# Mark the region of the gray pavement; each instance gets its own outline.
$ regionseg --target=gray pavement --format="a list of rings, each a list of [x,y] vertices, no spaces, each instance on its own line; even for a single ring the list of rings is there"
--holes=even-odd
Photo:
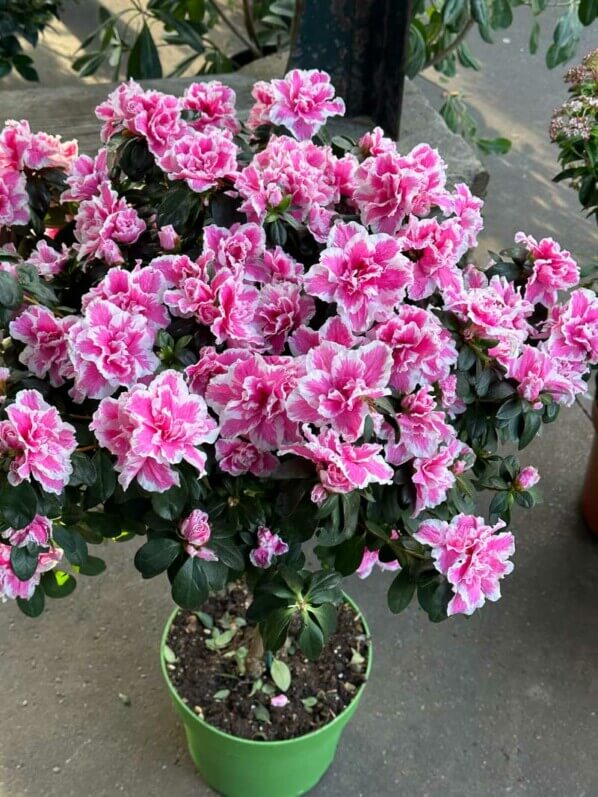
[[[351,583],[349,590],[366,612],[373,633],[375,661],[371,680],[358,714],[345,733],[336,762],[313,794],[318,797],[500,797],[595,797],[598,793],[598,542],[588,536],[579,517],[578,502],[591,433],[590,421],[574,406],[535,443],[525,458],[541,466],[545,503],[532,512],[518,511],[513,524],[517,531],[516,571],[504,584],[504,599],[473,616],[431,626],[417,606],[394,618],[385,609],[385,575]],[[207,797],[211,793],[198,779],[187,755],[182,731],[168,701],[158,668],[158,639],[170,605],[163,579],[143,583],[133,567],[131,546],[106,545],[109,571],[95,580],[82,578],[77,594],[63,602],[53,601],[41,620],[27,620],[10,603],[0,607],[0,797],[163,797]],[[550,184],[556,157],[544,134],[550,111],[563,95],[559,73],[548,73],[540,60],[520,51],[527,34],[526,24],[505,33],[511,43],[474,47],[486,64],[484,73],[460,78],[487,124],[516,135],[513,155],[487,160],[491,178],[487,208],[487,246],[505,245],[520,226],[535,235],[554,234],[575,252],[596,250],[596,227],[578,216],[575,198],[565,187]]]

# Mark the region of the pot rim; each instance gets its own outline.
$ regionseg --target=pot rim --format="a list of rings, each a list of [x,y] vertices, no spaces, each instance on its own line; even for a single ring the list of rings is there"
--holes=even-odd
[[[160,646],[160,665],[163,676],[172,698],[188,717],[224,739],[234,741],[245,746],[274,747],[288,746],[306,739],[312,738],[339,723],[361,697],[363,691],[369,679],[372,666],[372,649],[371,632],[364,615],[358,605],[343,591],[343,598],[355,611],[364,628],[368,650],[368,661],[365,674],[365,680],[358,689],[350,703],[330,722],[313,731],[290,739],[280,740],[254,740],[236,736],[221,730],[211,724],[190,709],[188,705],[183,701],[170,679],[164,655],[164,651],[171,626],[176,616],[182,610],[177,605],[168,618],[161,637]]]

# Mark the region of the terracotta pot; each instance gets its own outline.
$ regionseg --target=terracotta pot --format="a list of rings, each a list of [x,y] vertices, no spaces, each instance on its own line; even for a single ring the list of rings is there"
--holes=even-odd
[[[586,523],[592,533],[598,535],[598,402],[594,401],[592,405],[592,418],[595,431],[595,434],[587,468],[582,498],[582,512]]]

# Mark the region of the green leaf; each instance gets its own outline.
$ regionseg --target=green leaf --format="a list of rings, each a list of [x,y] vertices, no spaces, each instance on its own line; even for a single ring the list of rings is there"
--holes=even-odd
[[[509,491],[500,491],[495,494],[489,506],[489,512],[491,516],[500,516],[503,514],[508,512],[510,507],[511,497]]]
[[[519,439],[518,449],[521,450],[527,446],[534,438],[540,429],[542,420],[542,412],[528,412],[525,416],[523,431]]]
[[[253,710],[254,715],[257,720],[262,723],[270,723],[270,714],[267,708],[261,703],[257,703]]]
[[[12,546],[10,550],[10,564],[17,578],[22,581],[28,581],[34,574],[37,568],[39,546],[31,543],[21,547]]]
[[[35,491],[29,482],[24,481],[19,484],[14,486],[7,483],[4,484],[0,492],[0,510],[6,522],[14,529],[20,529],[31,523],[37,513],[38,500]]]
[[[492,28],[497,29],[504,29],[509,28],[513,21],[513,14],[510,0],[493,0],[492,4],[491,23]]]
[[[230,690],[228,689],[221,689],[214,693],[213,698],[213,699],[218,701],[225,700],[230,694]]]
[[[23,291],[17,280],[8,273],[4,271],[0,273],[0,306],[11,309],[21,305],[23,300]]]
[[[532,26],[529,42],[529,50],[531,54],[536,54],[538,49],[540,36],[541,32],[541,28],[539,23],[536,19]]]
[[[105,503],[113,494],[116,488],[116,475],[111,457],[105,451],[100,449],[94,455],[92,460],[96,473],[96,478],[93,484],[89,486],[85,494],[84,503],[86,508],[91,508],[97,505]]]
[[[304,620],[303,627],[299,635],[298,642],[301,650],[308,659],[313,660],[318,658],[323,648],[324,640],[322,632],[318,624],[308,616]]]
[[[445,0],[445,1],[442,7],[442,20],[445,26],[451,26],[458,20],[463,10],[464,4],[464,0]]]
[[[447,618],[447,610],[448,604],[453,596],[451,585],[445,579],[439,580],[435,580],[419,586],[417,591],[419,604],[427,613],[431,622],[441,622]]]
[[[168,664],[174,664],[177,660],[176,654],[174,652],[168,645],[164,645],[163,652],[164,659]]]
[[[129,56],[127,70],[127,77],[137,79],[153,79],[162,77],[162,68],[158,51],[150,30],[145,21],[131,49]]]
[[[324,640],[327,641],[330,637],[336,631],[338,615],[336,607],[332,603],[327,603],[317,607],[311,606],[307,609],[315,618],[322,631]]]
[[[274,659],[271,665],[270,670],[271,677],[279,690],[286,692],[290,686],[291,682],[291,674],[289,668],[286,663],[278,659]]]
[[[201,566],[201,562],[195,557],[189,557],[184,564],[179,570],[172,584],[172,595],[173,599],[180,607],[191,610],[199,609],[208,597],[208,583],[207,578]]]
[[[45,594],[49,597],[57,599],[66,597],[72,593],[76,587],[76,579],[72,576],[64,571],[55,569],[47,573],[43,574],[41,581]]]
[[[578,11],[579,19],[584,26],[589,26],[598,16],[598,0],[581,0]]]
[[[290,623],[294,613],[291,609],[285,607],[276,609],[267,614],[264,619],[260,622],[260,630],[265,650],[275,652],[281,648],[285,641]]]
[[[88,555],[84,563],[78,567],[78,572],[83,575],[88,576],[95,576],[100,574],[106,570],[106,564],[104,560],[98,557]]]
[[[40,586],[37,586],[32,596],[27,600],[21,598],[17,598],[16,601],[19,608],[26,616],[33,618],[38,617],[43,611],[45,604],[45,599],[44,592]]]
[[[66,557],[71,564],[79,566],[83,565],[87,559],[88,555],[87,544],[77,531],[57,524],[54,526],[52,534],[55,541],[64,551]]]
[[[180,542],[169,537],[157,537],[146,542],[137,552],[134,559],[134,564],[144,578],[151,578],[166,570],[175,560],[181,552],[182,548]]]
[[[339,591],[342,578],[340,573],[333,571],[326,571],[322,570],[313,575],[310,586],[306,595],[307,602],[314,604],[318,604],[325,603],[339,599]]]
[[[97,478],[97,472],[93,460],[88,457],[85,453],[74,453],[71,458],[71,462],[73,467],[73,471],[69,481],[69,486],[74,487],[82,485],[90,486],[94,484]]]
[[[512,142],[506,138],[498,137],[493,139],[479,138],[476,139],[476,145],[486,154],[494,154],[498,155],[502,154],[506,154],[511,150]]]
[[[245,570],[245,561],[239,549],[233,542],[228,539],[214,539],[210,541],[209,547],[214,550],[221,562],[232,570],[241,571]]]
[[[390,611],[397,614],[403,611],[409,604],[414,594],[416,586],[410,578],[409,570],[404,567],[398,574],[393,581],[388,591],[387,600]]]
[[[181,480],[180,486],[174,486],[162,493],[153,493],[151,499],[152,507],[155,513],[162,518],[168,520],[175,520],[180,516],[185,506],[188,496],[188,489],[185,481]]]
[[[496,418],[500,420],[509,420],[518,417],[522,411],[522,406],[520,398],[513,398],[505,402],[496,412]]]

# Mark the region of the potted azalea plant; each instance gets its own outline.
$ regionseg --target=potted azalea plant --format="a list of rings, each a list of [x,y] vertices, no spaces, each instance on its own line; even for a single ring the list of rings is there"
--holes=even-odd
[[[294,70],[283,79],[256,84],[249,118],[240,123],[232,90],[217,82],[191,84],[181,98],[143,89],[133,81],[119,86],[97,109],[103,145],[94,158],[78,154],[76,143],[31,131],[26,122],[7,122],[0,136],[0,322],[3,326],[0,427],[0,593],[32,617],[41,614],[48,600],[72,594],[78,577],[99,575],[106,566],[97,552],[112,541],[136,540],[135,564],[143,577],[167,579],[177,607],[166,623],[160,652],[165,681],[185,726],[192,758],[209,784],[225,795],[299,795],[313,786],[331,763],[340,734],[358,704],[372,661],[367,623],[340,587],[345,577],[393,570],[387,604],[397,614],[415,599],[433,622],[471,613],[500,596],[500,581],[513,569],[514,537],[507,529],[513,505],[534,506],[538,471],[499,451],[503,442],[523,448],[583,390],[598,358],[598,301],[591,291],[578,288],[579,271],[571,256],[552,240],[518,234],[516,244],[477,268],[466,259],[482,227],[481,203],[463,184],[449,189],[440,155],[424,143],[403,156],[378,128],[356,142],[326,134],[326,119],[345,110],[324,72]],[[493,491],[487,521],[475,511],[475,491]]]

